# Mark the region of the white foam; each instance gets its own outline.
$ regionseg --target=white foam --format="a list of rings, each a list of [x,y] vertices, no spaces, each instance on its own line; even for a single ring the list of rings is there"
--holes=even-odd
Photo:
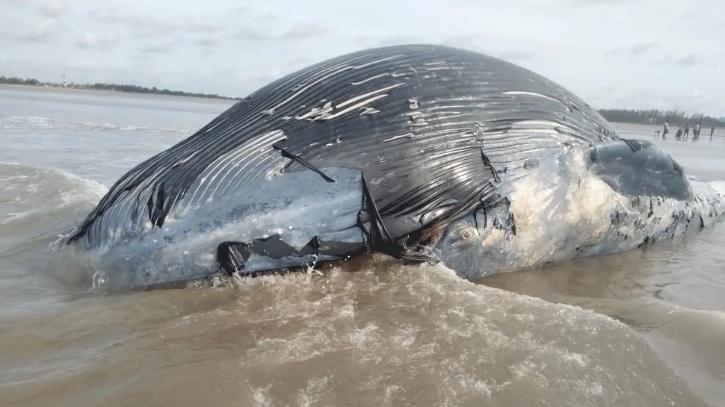
[[[191,132],[187,129],[157,128],[128,124],[120,124],[103,121],[67,121],[39,116],[0,116],[0,128],[8,129],[29,128],[52,129],[57,129],[100,132],[111,131],[154,133],[152,132],[173,133],[183,135],[187,135]]]
[[[718,181],[714,181],[708,182],[709,185],[718,192],[721,196],[725,197],[725,180],[722,180]]]

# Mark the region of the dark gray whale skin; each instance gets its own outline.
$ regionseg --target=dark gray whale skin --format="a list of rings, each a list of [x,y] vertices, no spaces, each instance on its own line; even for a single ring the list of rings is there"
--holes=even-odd
[[[244,98],[187,139],[134,167],[117,182],[67,241],[90,250],[113,245],[116,241],[133,239],[151,228],[163,228],[168,216],[180,207],[203,209],[205,203],[283,174],[301,171],[318,171],[322,182],[328,182],[324,168],[338,167],[360,171],[365,191],[357,226],[364,232],[364,247],[409,259],[425,259],[424,248],[431,243],[429,231],[438,230],[478,209],[507,204],[507,188],[511,183],[538,170],[538,163],[568,148],[592,148],[591,167],[608,177],[613,188],[634,194],[640,192],[641,179],[649,179],[647,194],[687,199],[689,187],[680,167],[667,155],[648,144],[621,141],[614,130],[596,111],[564,88],[528,70],[490,56],[454,48],[429,45],[405,45],[366,50],[331,59],[283,77]],[[241,271],[251,242],[226,245],[216,254],[223,269],[231,256],[235,271]],[[644,174],[633,185],[607,162],[624,161]],[[650,172],[644,163],[655,156],[659,167]],[[355,254],[361,247],[352,245],[348,251]],[[295,250],[282,244],[289,255]]]

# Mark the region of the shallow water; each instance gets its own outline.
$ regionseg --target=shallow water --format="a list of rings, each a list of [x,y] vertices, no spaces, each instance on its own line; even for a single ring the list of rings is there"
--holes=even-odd
[[[97,296],[71,290],[54,278],[66,266],[49,262],[52,244],[85,216],[110,184],[133,165],[179,141],[225,109],[230,102],[201,99],[0,87],[0,166],[0,399],[7,405],[250,405],[653,405],[725,405],[725,277],[724,222],[704,231],[627,253],[576,260],[540,269],[495,275],[478,282],[463,281],[443,266],[404,266],[382,255],[324,268],[320,274],[265,277],[238,282],[220,281],[216,287],[197,287]],[[661,142],[689,173],[708,180],[725,179],[725,146],[717,137],[714,143]],[[653,127],[620,125],[621,135],[652,139]]]

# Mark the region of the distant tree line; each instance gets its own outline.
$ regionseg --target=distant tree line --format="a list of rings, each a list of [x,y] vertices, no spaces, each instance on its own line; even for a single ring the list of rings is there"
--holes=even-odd
[[[4,84],[21,85],[40,86],[44,85],[44,83],[32,78],[28,79],[19,78],[15,77],[10,77],[0,76],[0,83]]]
[[[663,124],[666,120],[672,125],[683,125],[687,123],[701,123],[703,127],[708,127],[712,126],[721,127],[725,126],[725,117],[715,118],[701,114],[695,114],[689,115],[684,112],[678,111],[642,110],[610,109],[603,109],[598,112],[606,119],[612,122],[650,124]]]
[[[80,89],[87,89],[111,91],[122,92],[155,94],[166,95],[181,96],[204,97],[209,98],[232,99],[232,98],[213,94],[188,92],[165,89],[159,89],[156,87],[149,88],[135,85],[131,85],[107,83],[81,84],[71,83],[64,84],[49,82],[42,82],[33,78],[24,78],[0,76],[0,84],[39,86],[67,88]]]

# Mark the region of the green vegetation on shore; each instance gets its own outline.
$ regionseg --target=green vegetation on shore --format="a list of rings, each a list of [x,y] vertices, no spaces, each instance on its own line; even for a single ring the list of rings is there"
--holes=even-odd
[[[141,93],[178,96],[199,97],[223,99],[233,100],[234,98],[213,94],[188,92],[165,89],[159,89],[156,87],[149,88],[135,85],[131,85],[107,83],[83,84],[69,83],[65,84],[49,82],[43,82],[33,78],[26,79],[14,77],[6,77],[0,75],[0,84],[22,85],[31,86],[62,88],[83,89],[101,90],[110,91],[136,93]]]
[[[689,115],[684,112],[677,111],[641,110],[609,109],[603,109],[598,111],[604,118],[611,122],[646,124],[663,124],[666,120],[671,125],[683,125],[689,122],[693,124],[700,122],[704,128],[713,126],[720,127],[725,127],[725,117],[717,118],[700,114]]]

